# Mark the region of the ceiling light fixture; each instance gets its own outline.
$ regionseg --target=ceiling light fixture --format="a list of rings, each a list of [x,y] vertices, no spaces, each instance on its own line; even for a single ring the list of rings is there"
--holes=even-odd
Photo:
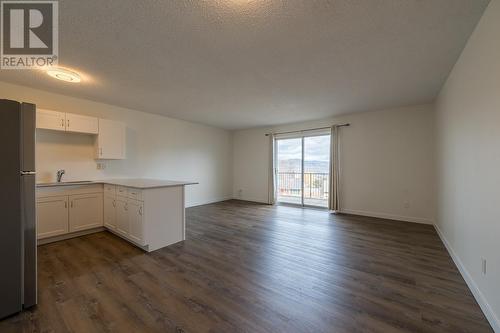
[[[47,74],[52,77],[66,82],[76,83],[81,82],[81,78],[79,74],[75,72],[66,69],[60,68],[51,68],[46,70]]]

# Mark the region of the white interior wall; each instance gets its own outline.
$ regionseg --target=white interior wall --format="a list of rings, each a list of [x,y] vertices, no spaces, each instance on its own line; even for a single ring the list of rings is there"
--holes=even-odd
[[[190,206],[227,199],[232,196],[232,134],[228,131],[207,126],[151,114],[42,91],[0,82],[1,98],[35,103],[38,107],[73,113],[81,114],[125,122],[127,127],[127,160],[105,161],[106,170],[98,170],[94,158],[93,137],[89,135],[56,132],[44,130],[37,130],[37,181],[54,181],[56,169],[66,169],[65,180],[86,180],[123,177],[136,177],[196,181],[198,185],[188,186],[186,192],[186,204]]]
[[[437,153],[439,189],[437,222],[440,233],[462,273],[496,331],[500,333],[500,243],[498,239],[500,235],[500,215],[498,210],[500,201],[500,45],[500,0],[493,0],[490,4],[449,77],[438,99],[436,106]],[[482,258],[487,260],[487,275],[482,275]]]
[[[416,106],[358,114],[285,126],[237,131],[232,135],[227,131],[206,126],[0,82],[1,97],[37,103],[41,107],[123,121],[127,124],[127,159],[123,161],[106,161],[106,170],[97,170],[93,154],[93,138],[89,136],[42,131],[38,132],[37,165],[39,181],[52,181],[57,169],[67,169],[66,180],[94,179],[113,177],[148,177],[199,181],[199,185],[187,188],[187,205],[193,205],[221,200],[231,197],[260,202],[267,202],[268,160],[268,142],[265,133],[326,126],[335,123],[351,122],[352,127],[342,129],[342,174],[341,179],[342,209],[347,212],[419,222],[432,223],[435,218],[441,235],[496,331],[500,333],[500,294],[498,286],[500,279],[500,250],[496,236],[500,235],[500,225],[496,208],[500,192],[500,156],[498,152],[500,113],[500,45],[497,41],[500,30],[500,1],[493,0],[452,72],[437,101],[435,124],[432,105]],[[434,125],[436,130],[437,179],[433,173]],[[481,273],[481,258],[488,259],[487,276]],[[438,189],[437,210],[434,201],[435,181]]]
[[[265,133],[321,127],[337,123],[350,122],[351,127],[341,129],[341,180],[342,210],[349,213],[425,223],[434,223],[434,171],[433,122],[434,118],[432,105],[423,105],[402,108],[354,114],[341,117],[270,128],[261,128],[236,131],[233,138],[234,160],[233,188],[235,198],[259,202],[267,202],[269,146]]]

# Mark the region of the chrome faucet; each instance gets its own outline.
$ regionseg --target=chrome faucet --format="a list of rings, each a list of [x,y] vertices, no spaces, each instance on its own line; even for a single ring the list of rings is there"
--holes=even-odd
[[[64,174],[65,174],[65,170],[58,170],[57,173],[57,182],[60,183]]]

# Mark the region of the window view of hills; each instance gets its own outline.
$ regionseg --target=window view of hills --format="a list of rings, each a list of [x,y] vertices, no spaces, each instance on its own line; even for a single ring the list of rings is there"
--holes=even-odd
[[[329,161],[311,160],[304,160],[304,172],[309,173],[328,173],[329,167]],[[285,160],[279,160],[278,167],[279,172],[293,172],[300,173],[302,166],[302,159],[287,159]]]
[[[309,173],[328,173],[329,169],[330,136],[328,135],[322,136],[306,137],[304,140],[304,172]],[[290,172],[300,173],[302,168],[302,138],[295,138],[293,139],[278,140],[277,149],[277,165],[279,172],[292,173]]]

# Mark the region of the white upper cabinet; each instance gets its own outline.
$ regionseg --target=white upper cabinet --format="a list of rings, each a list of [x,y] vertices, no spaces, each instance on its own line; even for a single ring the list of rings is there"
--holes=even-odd
[[[43,109],[37,109],[37,116],[36,127],[39,129],[44,129],[90,134],[98,134],[99,127],[98,126],[98,118],[86,116]]]
[[[60,131],[66,131],[66,114],[62,112],[55,111],[43,109],[37,109],[36,120],[36,128],[43,129],[55,130]]]
[[[103,119],[99,119],[99,134],[96,140],[96,159],[125,159],[125,125],[120,122]]]
[[[66,131],[79,133],[94,134],[98,134],[99,130],[99,122],[98,118],[80,115],[78,114],[66,113]]]
[[[37,113],[36,128],[60,131],[89,134],[97,135],[95,142],[96,154],[95,159],[107,159],[114,160],[125,159],[126,155],[126,150],[125,146],[126,140],[126,129],[125,124],[121,122],[103,119],[76,114],[60,112],[43,109],[37,109]]]

